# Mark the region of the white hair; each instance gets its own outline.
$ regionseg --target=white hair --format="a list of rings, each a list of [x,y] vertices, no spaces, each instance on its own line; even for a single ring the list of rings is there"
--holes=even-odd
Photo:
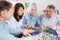
[[[33,4],[30,4],[26,11],[26,12],[30,12],[28,11],[32,8],[30,7],[35,7],[37,10],[37,6],[36,3],[31,3]]]

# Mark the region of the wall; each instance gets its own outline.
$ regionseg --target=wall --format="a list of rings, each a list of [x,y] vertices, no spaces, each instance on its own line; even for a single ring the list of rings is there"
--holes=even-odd
[[[39,11],[44,10],[48,4],[52,4],[55,5],[56,9],[58,9],[60,13],[60,0],[7,0],[14,4],[18,2],[25,4],[23,3],[28,2],[31,4],[32,3],[36,3],[38,7],[37,7]]]

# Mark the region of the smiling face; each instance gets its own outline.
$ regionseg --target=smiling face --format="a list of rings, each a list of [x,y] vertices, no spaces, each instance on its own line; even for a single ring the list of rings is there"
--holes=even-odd
[[[50,8],[46,8],[46,14],[49,19],[55,12],[55,9]]]
[[[36,12],[37,8],[33,6],[32,6],[29,11],[31,15],[34,15]]]
[[[55,12],[55,6],[53,5],[48,5],[46,9],[46,14],[49,19]]]
[[[18,11],[18,15],[21,16],[23,15],[24,11],[25,10],[21,7],[19,7]]]

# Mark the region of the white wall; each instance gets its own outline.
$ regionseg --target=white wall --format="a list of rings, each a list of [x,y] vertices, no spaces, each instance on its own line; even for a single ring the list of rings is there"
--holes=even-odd
[[[28,2],[31,4],[32,3],[36,3],[38,7],[38,10],[44,10],[48,4],[52,4],[55,5],[56,9],[58,9],[60,13],[60,0],[16,0],[18,1],[14,0],[7,0],[14,4],[18,2],[25,4],[23,3]]]

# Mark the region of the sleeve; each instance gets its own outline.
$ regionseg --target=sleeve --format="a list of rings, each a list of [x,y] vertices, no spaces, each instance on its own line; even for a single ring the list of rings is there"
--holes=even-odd
[[[60,16],[58,16],[57,19],[57,25],[56,23],[57,29],[59,29],[60,31]]]
[[[26,24],[26,21],[25,14],[22,18],[22,27],[23,29]]]
[[[57,28],[57,26],[53,26],[53,29],[56,30]]]
[[[42,20],[42,19],[44,15],[45,14],[40,15],[39,17],[41,25],[41,26],[45,26],[41,23],[43,23]]]
[[[53,30],[54,29],[60,30],[60,17],[58,15],[56,19],[58,20],[56,20],[57,22],[55,26],[53,26]]]
[[[39,26],[41,26],[41,22],[38,15],[37,16],[36,22],[37,26],[41,27]]]
[[[0,40],[16,40],[16,38],[12,35],[11,35],[5,31],[0,31]]]
[[[1,31],[0,29],[0,40],[35,40],[35,36],[31,36],[27,37],[17,38],[14,36],[10,34],[8,33],[10,32],[6,32],[6,31],[2,29]]]

